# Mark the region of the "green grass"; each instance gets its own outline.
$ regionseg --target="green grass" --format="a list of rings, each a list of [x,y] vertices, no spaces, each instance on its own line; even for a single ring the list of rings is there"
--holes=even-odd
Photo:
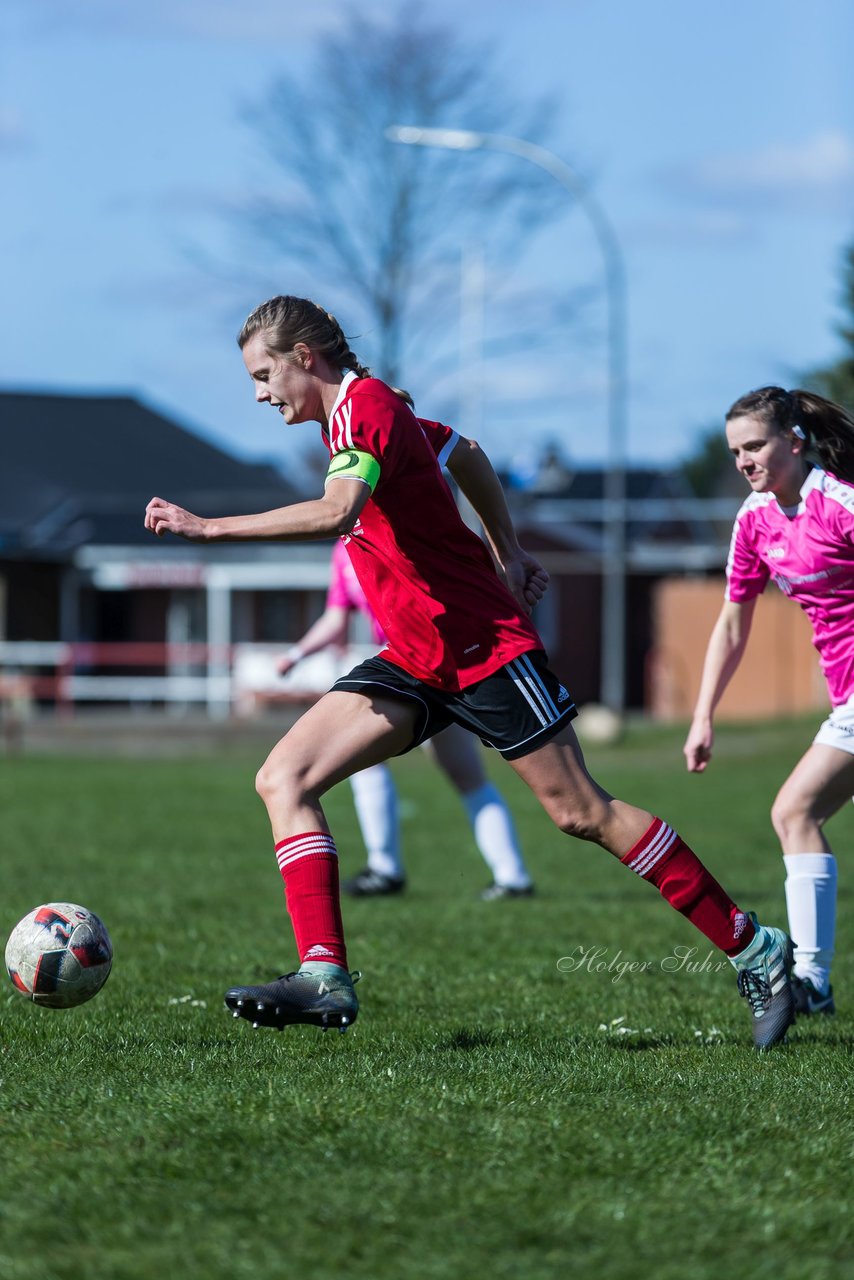
[[[483,904],[476,894],[489,877],[474,849],[459,801],[420,752],[394,763],[402,794],[410,888],[402,899],[344,903],[351,962],[363,970],[360,1020],[346,1036],[295,1027],[280,1036],[231,1021],[220,1002],[228,984],[267,978],[294,965],[292,943],[263,808],[252,792],[256,757],[171,761],[29,758],[0,761],[3,891],[0,932],[42,900],[78,900],[105,917],[117,953],[111,980],[92,1004],[62,1013],[33,1008],[8,987],[0,996],[0,1271],[5,1280],[301,1277],[452,1280],[585,1277],[715,1280],[723,1273],[802,1280],[837,1277],[854,1258],[847,1206],[852,1152],[851,1090],[854,924],[845,874],[854,837],[854,809],[839,815],[830,829],[842,866],[835,1019],[799,1025],[787,1047],[761,1057],[751,1049],[748,1007],[736,997],[733,975],[661,898],[601,852],[558,835],[508,768],[490,760],[493,775],[511,802],[539,893],[533,900]],[[594,774],[613,791],[662,813],[678,827],[739,901],[773,921],[784,921],[782,870],[767,815],[773,792],[809,740],[811,723],[721,731],[716,762],[703,779],[683,773],[677,731],[637,727],[620,747],[587,751]],[[363,863],[347,787],[327,799],[346,874]],[[558,969],[559,960],[597,948],[611,968]],[[676,947],[696,947],[697,972],[661,969]]]

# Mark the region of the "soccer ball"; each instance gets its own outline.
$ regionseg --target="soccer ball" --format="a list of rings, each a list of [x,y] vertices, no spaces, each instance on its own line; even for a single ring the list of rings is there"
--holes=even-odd
[[[623,736],[624,724],[621,716],[611,708],[598,704],[588,704],[579,708],[579,716],[575,725],[579,739],[584,743],[609,746],[617,744]]]
[[[52,1008],[65,1008],[82,1004],[98,993],[109,975],[112,962],[112,945],[107,929],[97,915],[78,904],[60,902],[41,905],[27,914],[13,929],[5,948],[5,964],[12,983],[19,992],[37,1004]]]

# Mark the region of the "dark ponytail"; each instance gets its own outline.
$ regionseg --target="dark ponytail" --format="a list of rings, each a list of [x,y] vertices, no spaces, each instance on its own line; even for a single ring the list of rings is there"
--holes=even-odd
[[[749,393],[735,402],[726,415],[726,421],[748,415],[755,415],[782,434],[791,434],[804,441],[806,455],[837,477],[849,483],[854,483],[854,418],[841,406],[815,393],[798,389],[788,391],[776,386],[768,386]]]

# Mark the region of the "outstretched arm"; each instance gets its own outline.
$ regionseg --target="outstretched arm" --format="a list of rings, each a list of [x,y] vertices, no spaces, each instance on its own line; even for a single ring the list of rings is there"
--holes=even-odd
[[[528,613],[544,594],[548,584],[548,574],[536,559],[522,549],[518,542],[502,486],[488,458],[476,441],[460,436],[447,462],[447,468],[480,519],[488,543],[507,586],[518,602]]]
[[[714,737],[713,724],[714,711],[741,659],[749,637],[756,600],[742,603],[726,602],[712,631],[706,653],[700,689],[690,730],[683,749],[689,772],[703,772],[711,758]]]
[[[263,513],[228,517],[203,518],[158,497],[152,498],[146,508],[144,525],[155,535],[162,536],[167,532],[194,541],[226,541],[307,540],[331,537],[350,532],[370,495],[370,488],[360,480],[337,478],[328,481],[322,498],[290,505]]]

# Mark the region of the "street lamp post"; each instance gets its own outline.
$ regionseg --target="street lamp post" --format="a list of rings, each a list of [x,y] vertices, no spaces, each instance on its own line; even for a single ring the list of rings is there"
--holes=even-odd
[[[601,702],[621,714],[625,706],[626,461],[627,335],[626,275],[620,246],[610,221],[582,178],[555,154],[535,143],[514,137],[466,130],[393,125],[384,132],[392,142],[461,151],[494,150],[515,154],[545,170],[568,190],[589,218],[604,259],[608,311],[608,401],[607,466],[605,476],[602,623],[602,659]]]

